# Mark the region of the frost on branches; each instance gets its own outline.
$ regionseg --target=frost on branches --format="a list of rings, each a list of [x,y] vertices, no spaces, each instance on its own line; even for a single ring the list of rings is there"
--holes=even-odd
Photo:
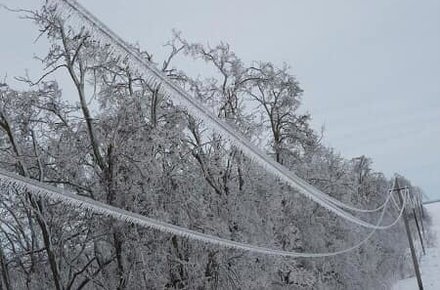
[[[115,59],[110,47],[99,43],[85,31],[66,26],[50,6],[27,14],[52,44],[42,61],[46,69],[37,80],[22,79],[30,84],[29,91],[17,91],[7,85],[0,86],[0,159],[3,169],[132,212],[200,232],[228,239],[287,251],[310,252],[326,252],[351,246],[369,231],[347,222],[311,201],[267,173],[226,139],[210,130],[209,126],[175,105],[124,60]],[[272,257],[221,248],[115,220],[106,216],[76,209],[61,203],[38,198],[21,187],[11,184],[0,188],[0,247],[1,287],[7,289],[340,289],[373,289],[392,284],[391,278],[404,274],[406,267],[403,230],[397,226],[373,236],[369,242],[348,254],[319,259],[300,259]],[[320,134],[310,127],[310,114],[300,113],[302,89],[288,66],[278,67],[269,62],[244,63],[225,42],[212,47],[188,42],[176,32],[167,46],[170,55],[165,60],[153,59],[149,53],[136,48],[147,59],[161,64],[162,71],[197,99],[208,105],[212,113],[230,124],[253,142],[262,146],[275,161],[295,171],[299,176],[338,200],[361,207],[375,208],[385,199],[390,183],[382,174],[371,171],[371,160],[364,156],[348,161],[320,143]],[[205,77],[193,77],[173,63],[177,58],[198,63],[212,73]],[[74,91],[63,90],[53,79],[53,72],[66,71]],[[390,222],[399,212],[393,206],[384,218]],[[366,215],[370,222],[375,224],[375,217]]]

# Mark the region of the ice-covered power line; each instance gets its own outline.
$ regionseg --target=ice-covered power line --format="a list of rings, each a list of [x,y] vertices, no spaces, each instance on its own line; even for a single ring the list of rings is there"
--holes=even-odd
[[[82,6],[74,0],[49,0],[48,2],[56,5],[56,12],[71,26],[86,29],[94,39],[104,44],[108,44],[113,55],[127,63],[131,67],[143,75],[150,86],[158,88],[161,93],[172,100],[175,104],[184,108],[194,117],[202,120],[210,129],[229,141],[238,148],[249,158],[264,168],[279,179],[309,198],[335,214],[351,222],[364,227],[376,229],[386,229],[386,226],[378,226],[360,219],[344,209],[360,212],[373,212],[381,210],[384,206],[371,210],[359,209],[343,203],[319,190],[303,180],[268,156],[246,139],[229,125],[212,114],[202,103],[191,96],[148,61],[138,52],[134,50],[98,19]]]
[[[93,213],[100,214],[110,217],[120,221],[136,224],[143,227],[155,229],[164,232],[193,240],[197,240],[205,243],[212,244],[227,248],[248,251],[254,253],[277,256],[301,258],[319,258],[338,255],[351,251],[359,247],[370,239],[375,232],[380,228],[386,211],[382,211],[375,227],[364,239],[352,246],[338,251],[322,253],[306,253],[286,251],[257,246],[246,243],[234,241],[202,233],[182,227],[160,221],[131,212],[82,196],[74,194],[46,184],[12,173],[0,169],[0,186],[6,189],[12,186],[17,190],[24,190],[39,197],[72,206],[75,210],[82,209],[88,210]],[[404,211],[407,195],[405,195],[403,205],[397,217],[387,227],[392,227],[398,222]],[[384,210],[390,201],[391,195],[388,195]]]

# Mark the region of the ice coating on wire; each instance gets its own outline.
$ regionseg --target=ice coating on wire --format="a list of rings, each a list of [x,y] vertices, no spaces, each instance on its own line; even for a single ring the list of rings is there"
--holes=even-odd
[[[159,87],[159,91],[165,96],[171,99],[175,104],[184,108],[193,116],[205,122],[206,126],[220,135],[242,151],[246,156],[261,166],[267,171],[325,208],[339,216],[351,222],[367,228],[378,228],[377,225],[372,224],[361,219],[342,209],[343,208],[353,211],[364,212],[374,212],[384,209],[385,203],[375,209],[360,209],[345,204],[319,190],[306,182],[265,154],[229,125],[215,116],[199,101],[192,97],[180,87],[174,83],[151,63],[141,56],[139,52],[135,51],[120,38],[88,11],[74,0],[49,0],[48,2],[56,4],[57,13],[70,25],[82,28],[85,27],[92,37],[102,43],[109,44],[113,55],[127,63],[130,67],[138,71],[143,75],[150,86],[155,87]],[[379,229],[387,229],[380,225]]]
[[[72,16],[76,10],[81,16],[93,25],[90,30],[92,34],[99,39],[110,44],[116,42],[117,46],[113,48],[115,53],[120,56],[127,55],[126,61],[143,73],[147,75],[147,80],[151,86],[158,86],[159,82],[167,85],[160,88],[163,94],[169,97],[177,104],[184,107],[193,115],[200,118],[212,128],[239,148],[249,157],[264,167],[273,174],[277,176],[304,194],[315,200],[319,198],[334,204],[337,206],[360,212],[374,212],[383,208],[384,204],[373,210],[358,209],[347,205],[329,196],[324,194],[281,166],[256,148],[249,144],[246,139],[242,136],[236,133],[234,129],[214,116],[199,102],[195,100],[155,68],[154,65],[143,58],[137,52],[132,50],[127,44],[85,9],[75,1],[57,0],[56,3],[64,3],[66,5],[66,11],[69,11],[69,20],[72,20]],[[288,172],[297,184],[292,184],[291,180],[287,179],[278,171]],[[369,226],[358,219],[360,225]],[[273,171],[274,164],[278,170]],[[134,63],[130,56],[135,58]],[[311,191],[315,197],[310,196]],[[267,163],[268,160],[273,162]]]
[[[202,233],[178,226],[143,216],[139,214],[131,212],[82,196],[74,194],[46,184],[12,173],[0,169],[0,183],[3,187],[12,185],[19,190],[25,190],[36,196],[46,199],[59,202],[71,206],[75,209],[84,209],[97,214],[101,214],[115,219],[124,222],[135,224],[147,228],[152,228],[167,233],[209,244],[217,245],[226,248],[248,251],[254,253],[276,256],[299,258],[319,258],[338,255],[351,251],[359,247],[367,241],[379,229],[386,211],[382,211],[375,228],[362,240],[356,244],[348,248],[338,251],[322,253],[309,253],[293,252],[273,249],[230,240]],[[407,199],[407,194],[404,194],[404,201],[399,214],[393,222],[386,227],[393,227],[400,219],[403,213]],[[391,197],[391,196],[390,194],[386,200],[385,209]]]

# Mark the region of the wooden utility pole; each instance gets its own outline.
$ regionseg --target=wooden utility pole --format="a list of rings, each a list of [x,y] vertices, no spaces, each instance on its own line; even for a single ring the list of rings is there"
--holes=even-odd
[[[425,255],[426,255],[424,244],[422,236],[421,229],[420,229],[418,220],[415,208],[413,208],[413,213],[417,229],[418,233],[418,234],[422,248],[424,256]]]
[[[421,215],[419,215],[420,219],[417,217],[417,213],[418,211],[420,214],[420,209],[418,199],[418,195],[416,195],[412,192],[408,192],[409,196],[410,194],[410,199],[411,203],[412,211],[414,218],[420,242],[423,252],[424,255],[426,255],[426,253],[423,239],[422,234],[421,228],[419,222],[419,220],[421,224],[423,222],[422,219]],[[423,230],[423,226],[422,224],[422,228]]]
[[[406,209],[405,209],[402,215],[405,227],[411,252],[413,262],[419,290],[424,290],[422,281],[418,262],[411,233],[406,213]],[[402,188],[399,187],[397,176],[395,179],[395,186],[393,190],[393,191],[397,191],[399,198],[401,206],[405,206],[404,204],[404,200],[401,192]]]
[[[423,219],[425,218],[424,215],[423,208],[423,204],[421,200],[421,195],[422,194],[418,193],[417,198],[417,206],[419,213],[421,227],[423,235],[423,238],[424,236],[426,240],[424,224]]]

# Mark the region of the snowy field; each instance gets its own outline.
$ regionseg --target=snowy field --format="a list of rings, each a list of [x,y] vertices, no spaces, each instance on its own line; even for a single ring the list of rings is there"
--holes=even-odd
[[[432,228],[436,235],[435,247],[427,248],[426,255],[422,257],[420,264],[423,284],[425,290],[436,290],[440,289],[440,202],[436,202],[425,206],[432,218],[433,223]],[[418,289],[416,278],[412,276],[412,278],[405,279],[398,282],[393,288],[395,290],[409,290]]]

